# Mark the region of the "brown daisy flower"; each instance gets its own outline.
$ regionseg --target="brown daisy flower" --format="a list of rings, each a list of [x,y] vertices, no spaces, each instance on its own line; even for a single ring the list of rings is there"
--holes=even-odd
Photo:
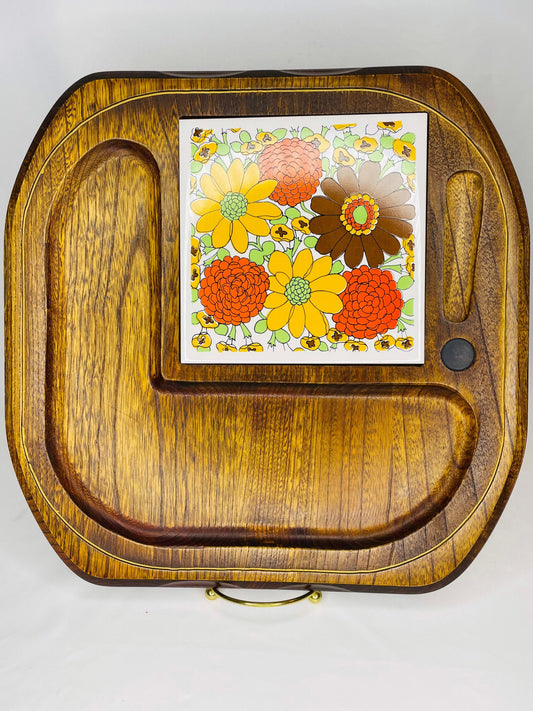
[[[347,266],[353,268],[360,264],[365,253],[369,268],[375,268],[384,261],[384,252],[390,255],[398,254],[401,245],[397,238],[407,239],[414,230],[409,222],[415,215],[415,206],[406,204],[411,192],[403,187],[403,180],[400,173],[391,173],[380,179],[381,166],[375,162],[364,162],[357,175],[346,165],[337,170],[337,180],[325,177],[320,186],[325,195],[314,197],[311,202],[311,208],[319,215],[310,221],[310,231],[320,236],[315,249],[322,254],[330,254],[334,260],[344,253]]]

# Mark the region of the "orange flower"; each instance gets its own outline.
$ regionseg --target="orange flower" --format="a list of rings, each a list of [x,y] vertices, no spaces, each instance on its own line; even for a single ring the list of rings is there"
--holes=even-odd
[[[369,339],[396,327],[404,303],[402,297],[390,272],[375,268],[370,270],[366,265],[343,274],[347,281],[347,287],[340,297],[343,303],[343,309],[332,317],[338,330],[358,339],[364,338]]]
[[[214,317],[219,324],[228,324],[237,325],[248,322],[261,311],[265,302],[269,283],[268,275],[263,267],[252,262],[244,257],[231,257],[227,256],[222,260],[216,260],[206,269],[199,288],[199,298],[204,307],[206,313]]]
[[[298,138],[287,138],[275,144],[267,146],[259,156],[258,163],[262,179],[276,180],[277,184],[270,198],[282,205],[296,206],[299,202],[309,199],[314,193],[318,185],[322,171],[322,165],[319,150],[312,144]]]

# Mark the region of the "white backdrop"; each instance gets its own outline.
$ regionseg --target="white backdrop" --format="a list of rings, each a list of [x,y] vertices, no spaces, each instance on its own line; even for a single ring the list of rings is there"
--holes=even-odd
[[[33,518],[16,481],[3,434],[0,452],[0,707],[6,711],[150,709],[217,710],[265,709],[314,711],[320,709],[530,711],[533,707],[532,643],[533,557],[532,478],[533,450],[529,447],[513,495],[487,544],[466,572],[443,590],[424,595],[358,594],[325,593],[322,604],[263,610],[239,608],[219,602],[208,603],[199,589],[109,588],[91,585],[70,572],[49,546]],[[483,104],[509,150],[531,211],[533,204],[533,99],[532,84],[533,4],[529,0],[363,1],[269,0],[204,0],[197,2],[130,0],[0,0],[0,44],[1,132],[0,212],[5,215],[12,185],[29,144],[51,106],[67,87],[89,72],[115,70],[210,70],[350,67],[427,64],[446,69],[461,79]]]

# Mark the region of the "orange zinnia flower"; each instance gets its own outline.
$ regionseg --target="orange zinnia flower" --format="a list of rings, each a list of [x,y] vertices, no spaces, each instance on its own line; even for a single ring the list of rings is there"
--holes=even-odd
[[[319,150],[312,144],[298,138],[287,138],[277,143],[266,147],[259,157],[258,164],[262,179],[271,179],[276,180],[277,184],[271,195],[271,199],[282,205],[294,206],[310,198],[316,190],[322,173],[322,165]]]
[[[343,303],[343,309],[332,317],[338,330],[358,339],[364,338],[370,339],[391,329],[396,327],[404,303],[402,297],[390,272],[381,270],[377,268],[369,269],[366,265],[343,274],[347,282],[347,287],[340,296]]]
[[[214,317],[219,324],[237,325],[248,322],[262,310],[265,301],[269,284],[269,276],[263,267],[252,262],[244,257],[231,257],[227,256],[222,260],[215,260],[212,265],[206,268],[198,290],[199,298],[204,307],[206,313]]]

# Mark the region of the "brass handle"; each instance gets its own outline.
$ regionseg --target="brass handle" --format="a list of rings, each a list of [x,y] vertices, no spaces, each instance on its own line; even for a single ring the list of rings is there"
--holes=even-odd
[[[310,590],[299,596],[285,600],[276,601],[272,602],[262,601],[255,602],[239,599],[222,592],[218,586],[206,589],[206,597],[210,600],[215,600],[221,598],[229,602],[243,606],[256,607],[275,607],[284,606],[308,599],[311,603],[318,603],[322,598],[322,594],[320,591]]]

